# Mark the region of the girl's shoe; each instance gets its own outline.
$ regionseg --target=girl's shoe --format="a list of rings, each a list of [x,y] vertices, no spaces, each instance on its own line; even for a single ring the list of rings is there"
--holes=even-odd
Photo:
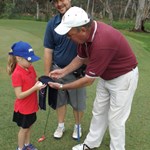
[[[38,150],[34,145],[30,144],[27,146],[24,147],[26,148],[22,150]]]
[[[22,150],[26,150],[26,149],[25,145]],[[18,147],[15,149],[18,150]]]

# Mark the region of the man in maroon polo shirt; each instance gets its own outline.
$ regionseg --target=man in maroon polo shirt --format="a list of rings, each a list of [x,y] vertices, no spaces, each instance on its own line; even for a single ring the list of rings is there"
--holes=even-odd
[[[138,72],[137,61],[135,56],[132,50],[127,41],[121,33],[117,30],[112,27],[101,22],[96,22],[89,18],[86,12],[82,9],[78,7],[72,7],[67,11],[63,17],[61,23],[54,29],[57,33],[62,35],[67,34],[71,39],[79,44],[78,51],[78,56],[66,67],[62,69],[56,70],[50,73],[50,76],[54,78],[60,78],[71,72],[80,66],[85,63],[87,64],[86,73],[84,77],[78,80],[63,85],[58,83],[49,83],[50,86],[57,89],[71,89],[78,88],[92,84],[96,78],[100,78],[97,84],[96,95],[92,111],[93,115],[90,127],[89,132],[83,144],[80,144],[73,147],[72,150],[86,150],[95,148],[100,146],[105,132],[108,126],[111,140],[110,143],[110,150],[125,150],[125,124],[129,116],[131,110],[131,106],[134,94],[136,90],[138,81]]]

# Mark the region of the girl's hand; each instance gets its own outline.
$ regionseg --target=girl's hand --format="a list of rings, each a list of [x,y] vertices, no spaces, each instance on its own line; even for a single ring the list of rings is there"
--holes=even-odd
[[[40,90],[46,87],[46,84],[41,83],[43,82],[37,81],[34,86],[35,86],[36,90]]]

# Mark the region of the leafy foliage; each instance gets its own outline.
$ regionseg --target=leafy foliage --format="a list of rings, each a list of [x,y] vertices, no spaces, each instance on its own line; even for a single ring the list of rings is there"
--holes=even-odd
[[[56,11],[53,7],[49,0],[7,0],[3,0],[1,1],[0,2],[0,16],[3,17],[5,17],[4,16],[9,18],[10,16],[12,17],[16,15],[15,13],[23,15],[31,15],[35,16],[36,14],[37,4],[39,4],[41,19],[44,18],[44,19],[50,17],[54,14],[56,13]],[[119,19],[123,17],[123,14],[128,0],[123,0],[125,1],[119,0],[107,0],[111,10],[112,10],[113,15],[114,19],[118,20]],[[94,0],[94,17],[100,18],[103,17],[103,18],[108,17],[108,13],[106,7],[106,1],[104,0]],[[87,2],[90,2],[90,9],[91,9],[93,4],[92,3],[93,0],[72,0],[72,6],[78,6],[83,8],[86,10],[88,9]],[[132,19],[135,18],[136,12],[134,11],[133,13],[133,3],[131,6],[130,4],[127,12],[126,17],[126,18],[130,18]],[[138,4],[137,2],[139,1],[135,0],[133,1],[136,9],[137,6]],[[4,13],[5,15],[2,14]],[[131,17],[132,15],[132,18]]]
[[[2,16],[5,18],[10,18],[8,19],[15,17],[16,12],[15,5],[12,3],[5,3],[4,12]]]

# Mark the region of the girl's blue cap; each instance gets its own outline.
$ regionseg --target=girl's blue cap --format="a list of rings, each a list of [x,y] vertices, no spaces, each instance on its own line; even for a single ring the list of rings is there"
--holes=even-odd
[[[15,43],[11,46],[11,50],[13,51],[9,52],[9,55],[17,56],[22,57],[28,61],[30,62],[34,62],[39,60],[41,58],[37,56],[34,54],[34,51],[29,43],[21,41]]]

